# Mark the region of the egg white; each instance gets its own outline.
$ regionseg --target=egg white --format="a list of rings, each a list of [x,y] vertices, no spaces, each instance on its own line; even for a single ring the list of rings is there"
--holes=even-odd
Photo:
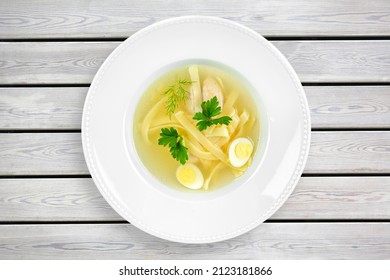
[[[204,182],[204,178],[202,173],[199,168],[195,165],[191,163],[188,163],[184,165],[181,165],[177,168],[176,175],[177,180],[184,186],[190,189],[199,189],[203,187]],[[179,173],[180,172],[185,168],[189,168],[194,171],[195,175],[195,180],[194,182],[190,184],[180,181],[179,176],[178,177]]]
[[[238,138],[236,139],[230,144],[228,152],[229,160],[232,166],[236,167],[240,167],[246,164],[248,161],[250,157],[253,152],[253,143],[247,138],[241,137],[243,138]],[[246,143],[250,144],[252,148],[252,152],[249,156],[242,159],[238,158],[235,152],[236,146],[240,143]]]

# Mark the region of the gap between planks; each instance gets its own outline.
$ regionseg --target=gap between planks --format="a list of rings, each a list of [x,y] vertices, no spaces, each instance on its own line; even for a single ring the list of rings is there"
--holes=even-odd
[[[331,223],[336,224],[347,224],[349,223],[354,224],[358,223],[362,224],[367,223],[390,223],[390,219],[289,219],[283,220],[267,220],[262,223],[265,224],[286,224],[284,223],[293,224],[327,224]],[[131,223],[125,220],[101,220],[97,221],[91,220],[75,221],[71,220],[67,221],[38,221],[0,221],[0,226],[35,225],[96,225],[119,224],[127,224],[132,225]]]
[[[390,40],[390,35],[370,35],[356,36],[352,35],[338,36],[330,36],[326,35],[320,36],[292,36],[279,36],[262,36],[269,41],[331,41],[335,41],[339,40],[346,41],[350,41],[379,40],[377,41],[386,40]],[[124,41],[134,34],[134,33],[126,37],[112,37],[108,38],[102,37],[89,37],[81,38],[73,37],[63,38],[59,37],[41,38],[14,38],[16,39],[8,38],[1,38],[0,42],[39,42],[118,42],[120,43]]]

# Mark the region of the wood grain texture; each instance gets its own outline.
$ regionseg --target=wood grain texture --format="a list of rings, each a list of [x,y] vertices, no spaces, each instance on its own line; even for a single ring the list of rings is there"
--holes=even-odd
[[[284,223],[280,224],[270,223],[265,223],[248,233],[236,238],[217,243],[197,245],[193,244],[184,244],[165,241],[147,234],[128,224],[114,224],[98,225],[94,224],[72,225],[6,225],[0,227],[0,259],[386,259],[390,258],[390,223],[336,223]]]
[[[81,125],[82,111],[88,88],[78,87],[59,87],[57,88],[0,88],[0,129],[6,129],[10,130],[25,129],[81,129]]]
[[[7,175],[27,174],[31,175],[54,174],[88,174],[88,170],[84,158],[81,143],[81,135],[78,133],[41,133],[37,134],[33,133],[20,133],[15,134],[0,134],[0,175]]]
[[[121,217],[106,203],[91,179],[87,178],[80,178],[76,179],[0,179],[0,222],[14,222],[71,221],[124,221]],[[390,219],[390,177],[303,177],[287,201],[270,219],[274,221],[294,219],[302,220],[359,219],[376,219]]]
[[[278,41],[272,42],[287,58],[297,73],[302,82],[386,82],[390,81],[390,41],[385,40],[383,41]]]
[[[80,129],[83,105],[89,87],[62,87],[44,88],[40,87],[24,88],[0,88],[0,130],[38,129]],[[304,86],[311,113],[312,128],[382,128],[390,128],[390,86]]]
[[[0,84],[55,84],[90,83],[99,68],[103,62],[118,44],[112,42],[108,43],[84,42],[34,42],[10,43],[0,42]]]
[[[368,177],[360,176],[358,177],[302,177],[295,189],[283,206],[270,218],[271,220],[288,219],[308,220],[313,219],[323,219],[327,220],[336,219],[362,219],[366,220],[373,219],[390,219],[390,177]]]
[[[12,222],[15,221],[106,221],[123,220],[108,204],[100,194],[97,188],[91,178],[62,179],[0,179],[0,221]]]
[[[133,1],[117,0],[108,2],[103,0],[69,2],[45,0],[34,1],[32,6],[28,0],[0,1],[0,38],[53,38],[126,37],[143,27],[160,20],[172,17],[186,15],[199,15],[218,16],[236,21],[254,29],[264,35],[271,36],[314,36],[389,35],[388,20],[390,9],[387,0],[363,1],[336,0],[320,1],[299,0],[289,1],[259,1],[251,0],[235,1],[231,0],[225,1],[189,1],[163,2],[155,0],[139,1]]]
[[[305,173],[354,173],[358,174],[371,173],[386,173],[390,172],[390,132],[384,131],[377,132],[373,131],[347,132],[318,132],[312,133],[312,138],[309,156],[306,164]]]
[[[0,176],[13,176],[78,175],[89,174],[84,158],[79,133],[4,133],[13,130],[80,130],[82,109],[88,87],[101,64],[121,41],[145,26],[170,17],[195,14],[223,17],[245,25],[268,37],[286,57],[303,83],[386,83],[387,86],[305,86],[311,113],[312,127],[320,129],[361,129],[390,128],[390,30],[389,26],[390,4],[388,0],[361,1],[341,0],[317,1],[302,0],[282,1],[229,0],[189,1],[84,0],[72,1],[45,0],[0,1],[0,131]],[[248,233],[233,239],[212,244],[193,245],[170,242],[151,236],[126,223],[105,201],[90,178],[9,178],[0,178],[0,248],[0,259],[390,259],[390,177],[385,174],[390,174],[390,131],[318,131],[313,133],[309,157],[304,173],[318,175],[302,177],[297,187],[283,206],[265,223]],[[346,176],[327,176],[336,173]]]
[[[85,163],[81,143],[81,135],[77,133],[12,133],[6,134],[2,133],[0,137],[0,175],[39,175],[62,174],[89,174]],[[354,173],[358,174],[375,173],[390,173],[390,132],[384,131],[371,131],[343,132],[313,132],[310,152],[304,173]]]
[[[118,46],[119,42],[0,42],[0,84],[65,84],[90,83],[102,63],[113,49]],[[350,41],[276,41],[272,42],[287,58],[296,71],[302,82],[390,82],[390,40],[375,40],[355,41]]]
[[[308,86],[304,87],[311,113],[312,128],[390,128],[390,86],[324,86],[320,87],[316,86]]]

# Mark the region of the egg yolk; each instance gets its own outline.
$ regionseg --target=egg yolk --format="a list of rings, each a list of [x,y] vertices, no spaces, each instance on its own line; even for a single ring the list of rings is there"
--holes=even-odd
[[[194,183],[196,178],[196,174],[194,170],[187,166],[188,167],[184,167],[179,171],[177,175],[178,179],[182,184],[186,185],[190,185]]]
[[[251,155],[252,151],[252,145],[248,143],[238,143],[235,148],[235,152],[236,156],[240,159],[244,159],[249,157]]]

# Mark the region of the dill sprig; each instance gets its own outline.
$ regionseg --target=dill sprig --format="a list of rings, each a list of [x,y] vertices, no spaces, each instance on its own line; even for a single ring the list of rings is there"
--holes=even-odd
[[[170,118],[172,115],[178,107],[180,103],[187,100],[188,98],[188,94],[189,92],[184,88],[187,86],[192,84],[194,82],[184,79],[180,79],[176,81],[176,83],[168,87],[162,94],[167,96],[166,107],[167,112]]]

